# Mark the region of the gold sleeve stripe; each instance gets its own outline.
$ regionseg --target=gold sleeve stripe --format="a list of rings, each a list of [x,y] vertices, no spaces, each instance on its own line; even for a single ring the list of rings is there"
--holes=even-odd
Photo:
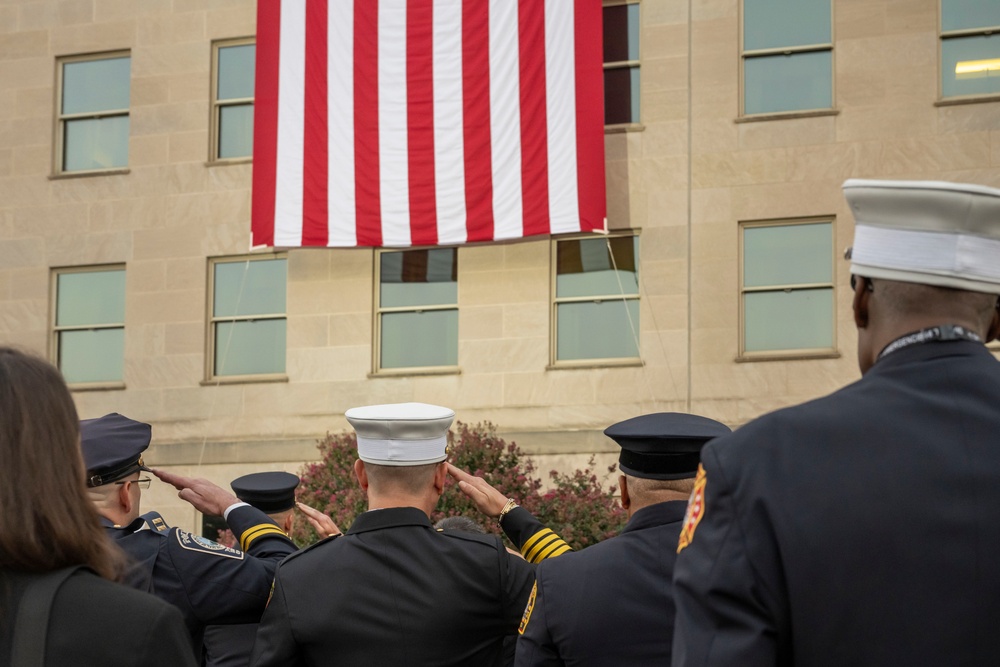
[[[549,528],[544,528],[533,535],[522,545],[521,550],[522,554],[524,554],[533,547],[534,544],[539,540],[554,533]]]
[[[569,548],[567,544],[563,540],[559,539],[554,543],[547,547],[540,553],[537,556],[532,562],[540,562],[548,558],[555,556],[557,551],[564,547]]]
[[[566,544],[557,534],[552,534],[551,539],[547,539],[539,543],[527,554],[525,554],[525,558],[531,562],[536,563],[543,560],[555,549]]]
[[[564,542],[563,546],[558,548],[554,552],[547,556],[547,558],[553,558],[561,555],[565,553],[573,551],[572,547],[565,543]]]
[[[240,540],[241,549],[246,552],[250,546],[257,538],[270,534],[286,535],[283,531],[275,525],[271,524],[259,524],[250,528],[241,535]]]
[[[534,558],[539,552],[555,542],[559,540],[559,536],[548,530],[548,534],[541,539],[534,542],[530,548],[522,548],[522,555],[529,561],[534,562]]]

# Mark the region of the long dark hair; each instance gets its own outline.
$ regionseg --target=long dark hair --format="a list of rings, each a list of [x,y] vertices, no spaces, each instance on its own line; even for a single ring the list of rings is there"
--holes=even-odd
[[[80,564],[88,566],[107,579],[118,579],[123,570],[124,555],[105,534],[95,508],[86,493],[85,470],[80,447],[79,420],[73,400],[59,371],[46,361],[16,349],[0,346],[0,569],[43,572]]]

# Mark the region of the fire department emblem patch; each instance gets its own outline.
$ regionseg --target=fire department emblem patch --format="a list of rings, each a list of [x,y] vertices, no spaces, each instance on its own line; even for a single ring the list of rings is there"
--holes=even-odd
[[[529,622],[536,598],[537,590],[537,581],[533,586],[518,630],[519,634],[523,634]]]
[[[705,512],[705,489],[707,481],[706,470],[699,464],[694,487],[689,500],[683,525],[678,544],[677,553],[681,552],[693,539],[695,531]]]

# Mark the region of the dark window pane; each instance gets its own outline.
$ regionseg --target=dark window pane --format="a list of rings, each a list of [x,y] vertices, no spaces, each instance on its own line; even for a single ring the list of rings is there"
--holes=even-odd
[[[385,308],[415,306],[457,304],[457,250],[453,248],[432,249],[382,253],[380,257],[380,306]]]
[[[995,0],[942,0],[941,6],[942,16],[942,31],[995,27],[1000,26],[1000,3]]]
[[[638,97],[638,68],[616,68],[604,70],[605,98],[605,124],[617,124],[638,122],[637,106],[633,110],[633,99]]]
[[[595,296],[633,295],[638,293],[638,270],[636,261],[638,253],[638,237],[622,237],[601,238],[560,241],[557,246],[557,259],[556,298],[565,298]],[[613,256],[608,251],[609,242]]]
[[[823,44],[831,43],[831,13],[830,0],[744,0],[744,50],[751,50]]]
[[[948,97],[962,95],[976,95],[1000,93],[1000,34],[943,39],[941,45],[942,69],[942,97]]]
[[[825,109],[832,107],[832,54],[829,50],[794,54],[747,58],[745,63],[744,93],[746,114],[769,113],[800,110]]]
[[[609,6],[603,9],[603,34],[604,62],[608,63],[629,60],[638,60],[639,20],[639,4]]]

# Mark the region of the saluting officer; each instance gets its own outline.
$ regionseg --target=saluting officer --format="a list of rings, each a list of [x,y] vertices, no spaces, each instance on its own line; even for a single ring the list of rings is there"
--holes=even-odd
[[[861,380],[823,398],[770,414],[708,444],[682,533],[675,573],[676,624],[674,666],[769,666],[996,665],[1000,654],[1000,385],[1000,363],[983,344],[1000,335],[1000,190],[974,185],[934,182],[849,180],[842,186],[856,223],[851,269]]]
[[[357,433],[358,457],[354,470],[368,497],[369,510],[357,517],[345,535],[329,538],[286,559],[277,570],[273,595],[261,621],[251,663],[259,667],[338,663],[350,665],[496,665],[500,659],[504,637],[515,633],[533,582],[534,566],[507,552],[498,536],[434,530],[429,518],[443,490],[447,474],[446,459],[447,432],[455,416],[451,409],[416,403],[351,408],[345,415]]]
[[[688,498],[692,490],[701,447],[710,439],[731,432],[723,423],[695,415],[676,413],[656,413],[625,420],[605,429],[605,433],[622,447],[619,460],[621,501],[630,519],[620,535],[567,555],[542,562],[536,570],[536,585],[523,616],[516,652],[517,667],[574,666],[670,665],[674,615],[672,576],[675,555]]]
[[[262,512],[208,481],[151,470],[143,464],[142,455],[151,440],[151,426],[114,413],[100,418],[81,421],[81,443],[88,476],[88,492],[96,506],[109,535],[135,562],[126,583],[156,595],[180,608],[191,636],[193,652],[200,658],[204,626],[213,623],[244,623],[258,620],[265,607],[277,563],[295,550],[295,545],[275,523]],[[142,472],[151,472],[180,490],[179,496],[207,515],[223,515],[240,544],[240,549],[226,547],[208,539],[168,526],[155,511],[140,516],[141,488],[148,488],[151,479],[139,477]]]

